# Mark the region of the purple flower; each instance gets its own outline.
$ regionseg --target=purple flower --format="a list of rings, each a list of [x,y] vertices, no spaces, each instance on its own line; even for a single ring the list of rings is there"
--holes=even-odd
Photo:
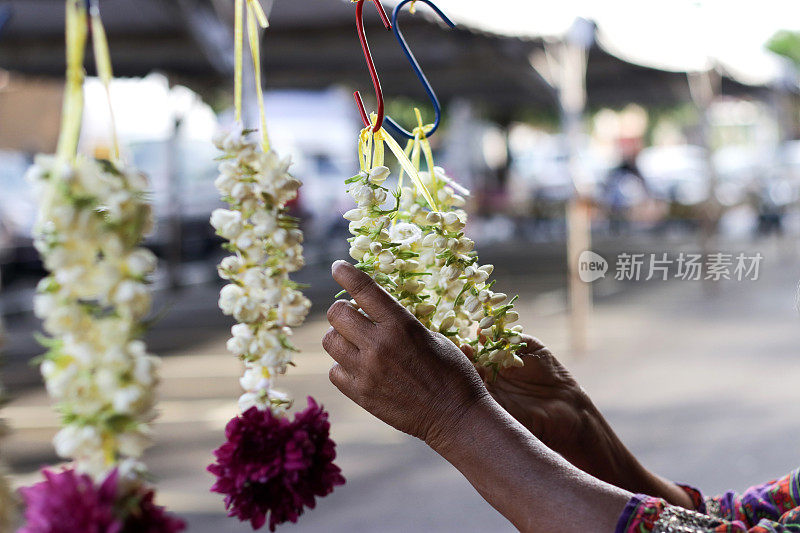
[[[78,473],[72,469],[65,469],[59,472],[43,469],[44,481],[20,490],[26,505],[25,515],[26,525],[17,533],[176,533],[186,529],[183,522],[166,514],[163,508],[153,504],[154,490],[141,488],[130,494],[120,496],[117,469],[113,470],[98,488],[90,476]]]
[[[90,476],[76,473],[73,469],[66,469],[60,472],[42,470],[45,480],[27,488],[19,489],[26,505],[25,515],[26,524],[18,533],[70,533],[78,531],[88,533],[117,533],[122,530],[123,522],[117,514],[115,508],[117,492],[117,472],[113,470],[100,486],[96,487]]]
[[[309,396],[307,409],[295,415],[293,422],[285,417],[276,416],[269,410],[262,411],[253,406],[226,425],[226,442],[214,452],[217,460],[207,469],[218,478],[211,490],[225,495],[225,504],[230,516],[234,516],[243,521],[249,520],[255,530],[265,525],[268,513],[270,531],[274,531],[276,525],[287,521],[296,522],[306,507],[315,508],[315,497],[322,497],[332,492],[334,487],[345,483],[340,470],[333,462],[335,458],[335,444],[329,437],[330,426],[327,413]]]
[[[183,521],[167,513],[164,507],[155,505],[154,500],[155,493],[151,488],[134,495],[133,504],[126,518],[123,533],[177,533],[185,530],[186,526]]]

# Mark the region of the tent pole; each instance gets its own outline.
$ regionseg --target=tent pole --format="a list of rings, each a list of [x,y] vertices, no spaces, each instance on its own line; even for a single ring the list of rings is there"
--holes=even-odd
[[[705,155],[708,172],[707,198],[701,207],[700,220],[701,227],[700,236],[700,245],[703,256],[707,257],[712,251],[722,210],[721,206],[716,197],[718,178],[713,156],[712,128],[709,113],[715,96],[719,94],[721,80],[719,75],[713,68],[706,71],[686,73],[691,98],[697,110],[699,122],[699,143],[705,150]],[[712,284],[704,283],[705,290],[710,290]]]
[[[586,103],[586,73],[588,54],[591,42],[585,35],[588,29],[579,18],[573,26],[574,30],[558,45],[556,67],[558,72],[552,77],[557,84],[561,116],[561,125],[565,140],[569,171],[574,187],[574,192],[566,207],[567,253],[568,270],[569,326],[571,350],[574,355],[584,355],[589,348],[589,325],[593,301],[592,290],[590,284],[580,281],[578,269],[578,258],[580,253],[591,248],[591,203],[585,189],[580,156],[583,146],[583,115]],[[574,38],[575,33],[581,38]]]

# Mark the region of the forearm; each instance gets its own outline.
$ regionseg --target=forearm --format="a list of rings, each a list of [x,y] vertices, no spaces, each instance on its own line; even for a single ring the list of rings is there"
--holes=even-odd
[[[643,466],[621,441],[595,406],[591,404],[590,411],[597,422],[598,429],[596,433],[603,436],[598,437],[599,442],[585,444],[600,449],[604,449],[608,452],[599,461],[595,461],[590,465],[574,460],[570,457],[566,457],[569,461],[579,468],[604,481],[633,493],[639,493],[662,498],[670,503],[689,509],[695,508],[689,495],[676,484],[653,473]]]
[[[551,531],[584,533],[588,531],[612,532],[621,513],[631,494],[582,472],[545,446],[489,397],[478,403],[458,421],[441,433],[431,436],[428,443],[463,474],[485,499],[519,529],[525,532]]]

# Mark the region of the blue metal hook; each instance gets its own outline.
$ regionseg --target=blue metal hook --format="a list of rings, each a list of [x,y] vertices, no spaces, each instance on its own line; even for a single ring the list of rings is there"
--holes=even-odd
[[[411,66],[424,88],[429,97],[434,109],[435,115],[435,120],[432,127],[427,134],[428,138],[438,129],[441,119],[441,108],[440,103],[431,85],[409,47],[399,27],[397,20],[399,14],[403,7],[409,2],[420,1],[430,6],[437,15],[451,28],[456,26],[431,0],[403,0],[393,9],[392,20],[392,26],[396,37]],[[390,117],[386,115],[385,123],[399,135],[408,139],[413,139],[414,135],[410,132],[406,130]]]

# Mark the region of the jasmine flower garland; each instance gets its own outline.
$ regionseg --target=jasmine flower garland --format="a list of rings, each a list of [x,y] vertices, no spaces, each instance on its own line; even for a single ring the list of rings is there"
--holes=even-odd
[[[269,146],[260,80],[260,66],[257,27],[268,24],[258,0],[235,0],[236,58],[235,94],[236,124],[233,130],[216,135],[213,142],[223,153],[216,185],[228,207],[212,212],[211,224],[226,241],[224,248],[232,253],[218,264],[218,272],[228,283],[220,292],[219,305],[222,311],[238,320],[226,345],[228,350],[243,361],[245,369],[240,382],[244,392],[238,400],[242,413],[230,420],[225,429],[226,441],[214,453],[216,461],[207,468],[217,478],[211,490],[225,495],[225,505],[229,515],[250,523],[255,530],[268,523],[270,530],[287,521],[296,522],[306,507],[313,508],[317,497],[323,497],[345,481],[334,462],[336,454],[327,413],[309,396],[307,407],[290,420],[286,411],[293,402],[288,396],[274,389],[274,377],[286,372],[296,350],[289,340],[293,329],[303,324],[311,304],[288,275],[303,267],[302,233],[296,220],[288,214],[287,203],[296,198],[300,182],[289,174],[290,160],[280,158]],[[261,143],[249,139],[241,124],[242,39],[245,8],[261,118]]]
[[[210,220],[218,234],[227,240],[226,249],[234,253],[218,265],[219,275],[229,282],[220,292],[219,305],[223,312],[240,322],[232,328],[232,337],[227,344],[228,351],[245,362],[246,370],[240,382],[245,392],[238,401],[243,412],[251,407],[284,409],[290,405],[288,397],[272,389],[274,377],[285,372],[296,350],[290,342],[291,329],[302,324],[310,308],[310,302],[290,279],[289,274],[300,269],[304,264],[302,246],[303,235],[295,219],[288,215],[285,204],[296,197],[300,182],[288,173],[289,159],[281,160],[274,151],[261,152],[256,142],[249,140],[239,125],[233,131],[217,137],[214,142],[224,155],[215,184],[230,208],[214,210]]]
[[[7,475],[7,468],[4,462],[0,461],[0,531],[10,531],[13,526],[17,513],[17,506],[18,502],[13,489]],[[2,353],[2,349],[5,342],[5,327],[1,316],[0,319],[0,354]],[[0,417],[0,440],[8,434],[9,430],[5,420]],[[5,392],[1,381],[0,383],[0,408],[4,405],[6,400]]]
[[[22,491],[26,506],[26,533],[87,530],[82,520],[93,520],[99,516],[88,509],[81,519],[76,513],[74,500],[85,491],[65,481],[75,478],[104,487],[113,486],[113,520],[123,525],[145,520],[156,533],[171,533],[185,529],[182,521],[165,515],[163,509],[153,504],[153,491],[144,485],[145,466],[138,460],[150,442],[150,423],[155,417],[155,395],[158,361],[139,339],[151,304],[145,280],[155,267],[155,256],[137,245],[152,225],[151,209],[145,200],[146,179],[132,168],[119,168],[111,162],[78,157],[73,164],[59,164],[56,157],[39,155],[28,173],[41,202],[34,243],[50,273],[39,284],[33,307],[50,336],[42,341],[49,348],[40,367],[48,390],[62,418],[62,427],[53,440],[58,455],[75,461],[73,466],[59,473],[44,471],[45,481]]]
[[[49,395],[55,400],[62,427],[53,440],[57,454],[74,462],[58,473],[44,469],[45,480],[21,491],[26,504],[24,533],[52,533],[72,531],[145,531],[171,533],[183,530],[185,525],[153,504],[153,491],[144,484],[145,466],[138,460],[150,442],[149,424],[155,417],[154,410],[158,360],[148,353],[140,338],[152,303],[146,282],[156,263],[154,255],[139,244],[152,227],[152,212],[146,198],[147,180],[138,171],[119,162],[93,159],[76,155],[83,105],[83,57],[87,34],[87,11],[83,0],[67,0],[67,87],[57,156],[38,155],[26,176],[33,186],[40,205],[33,241],[49,274],[38,285],[33,307],[49,336],[41,339],[48,350],[42,357],[41,370]],[[96,3],[92,3],[92,25],[98,71],[107,89],[112,76],[105,36]],[[120,154],[115,142],[113,154]]]
[[[303,324],[311,304],[288,275],[303,267],[302,236],[297,220],[288,215],[286,204],[295,198],[301,183],[288,173],[289,159],[280,159],[274,151],[263,152],[238,124],[232,131],[215,136],[215,145],[224,152],[216,185],[229,207],[212,212],[211,223],[227,242],[225,248],[234,254],[227,257],[217,266],[220,276],[229,282],[220,292],[219,305],[222,311],[238,321],[227,344],[227,349],[245,363],[245,371],[240,383],[245,392],[238,401],[243,414],[232,419],[226,427],[226,442],[215,451],[216,462],[207,469],[218,477],[211,490],[224,494],[229,515],[249,521],[254,529],[261,528],[268,520],[270,531],[285,520],[295,522],[306,506],[313,507],[315,498],[325,496],[345,481],[335,463],[335,445],[329,437],[327,414],[309,397],[307,408],[290,421],[285,413],[292,399],[273,388],[275,376],[286,372],[296,348],[290,343],[292,328]]]
[[[516,352],[522,345],[522,325],[511,325],[519,319],[519,314],[512,309],[517,297],[508,300],[507,294],[491,291],[495,281],[488,281],[494,268],[491,264],[479,265],[473,242],[462,231],[467,221],[467,214],[463,209],[465,198],[456,192],[456,187],[463,195],[469,195],[468,191],[449,178],[441,167],[433,166],[434,172],[420,172],[421,181],[437,192],[440,212],[425,215],[431,230],[422,246],[427,245],[426,266],[432,273],[425,288],[440,301],[437,311],[441,321],[452,320],[455,328],[449,335],[459,344],[472,344],[476,349],[476,362],[496,370],[501,367],[518,366],[524,364]],[[412,212],[423,201],[412,191],[407,191],[412,193]],[[477,322],[479,337],[474,336],[470,328]]]
[[[17,517],[17,508],[18,502],[14,491],[7,476],[7,468],[5,464],[0,464],[0,531],[10,531]]]
[[[0,531],[10,531],[16,519],[18,502],[15,494],[7,475],[7,468],[4,462],[0,461]],[[4,438],[8,432],[8,428],[4,420],[0,418],[0,439]],[[5,401],[4,392],[2,385],[0,383],[0,407]],[[0,347],[2,347],[3,341],[3,324],[0,320]]]
[[[425,284],[423,278],[428,275],[418,260],[420,255],[417,251],[423,230],[412,222],[392,226],[392,222],[398,215],[399,198],[395,198],[395,206],[384,210],[382,206],[387,198],[387,189],[382,185],[390,173],[387,167],[380,165],[363,171],[349,180],[348,192],[357,203],[357,207],[345,213],[343,217],[349,221],[349,230],[353,236],[350,240],[350,256],[359,261],[357,266],[369,274],[388,290],[413,314],[429,327],[436,305],[430,301],[430,296],[422,294]]]
[[[56,402],[64,425],[54,439],[57,454],[76,461],[77,469],[99,479],[119,463],[124,476],[143,468],[137,461],[150,441],[148,424],[154,417],[157,359],[148,353],[139,338],[151,301],[145,280],[155,267],[155,258],[150,251],[137,245],[152,226],[151,208],[144,200],[146,181],[142,175],[130,168],[118,168],[110,162],[79,157],[73,165],[58,163],[56,157],[39,155],[27,175],[40,199],[39,217],[36,226],[34,244],[50,274],[39,283],[33,308],[51,337],[43,341],[49,348],[41,365],[48,392]]]
[[[522,346],[521,326],[511,326],[520,316],[512,309],[515,298],[503,305],[508,295],[491,291],[493,282],[487,282],[494,266],[479,264],[473,241],[464,235],[467,215],[464,210],[466,190],[446,175],[441,167],[435,167],[423,127],[414,130],[417,134],[404,153],[383,129],[373,134],[370,127],[362,130],[359,142],[361,172],[347,180],[348,192],[358,205],[344,214],[351,233],[349,254],[359,262],[355,265],[370,275],[431,330],[441,332],[459,345],[472,344],[476,349],[476,363],[498,370],[502,367],[522,366],[522,359],[514,353]],[[414,187],[402,187],[402,173],[393,205],[384,205],[391,193],[383,185],[390,172],[383,164],[383,143],[388,145],[414,182]],[[428,166],[434,173],[420,171],[420,150],[424,151]]]

